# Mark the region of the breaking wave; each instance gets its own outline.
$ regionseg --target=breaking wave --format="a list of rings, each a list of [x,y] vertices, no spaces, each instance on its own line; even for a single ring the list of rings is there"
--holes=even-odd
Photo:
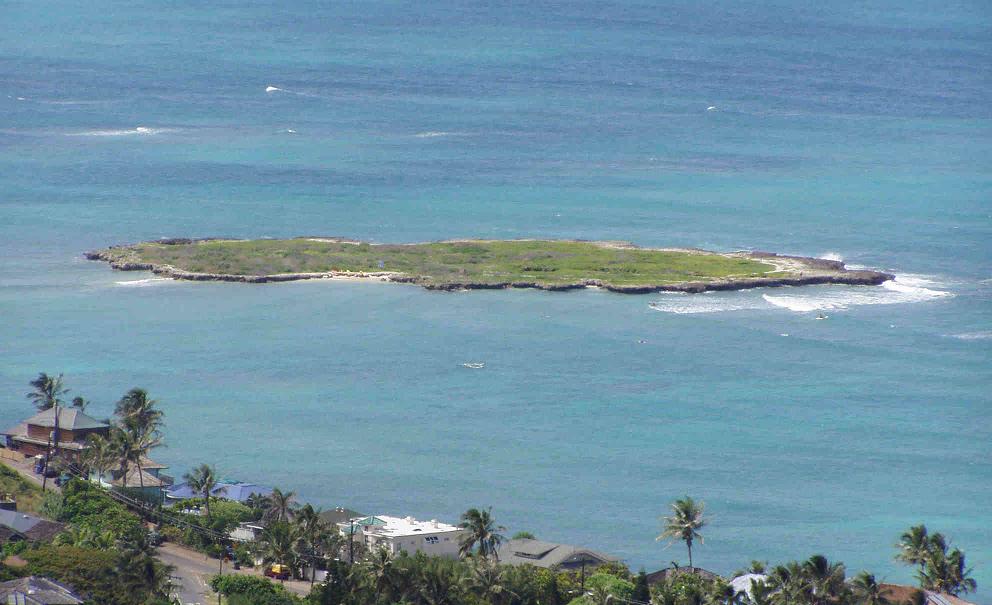
[[[846,309],[853,306],[888,304],[901,304],[923,302],[954,296],[951,292],[935,289],[939,284],[927,276],[909,275],[898,275],[895,280],[885,282],[879,288],[849,287],[841,289],[830,288],[806,295],[777,295],[763,294],[762,298],[769,304],[796,312],[805,312]]]
[[[174,129],[160,128],[151,128],[139,126],[132,129],[104,130],[97,130],[72,133],[67,133],[67,136],[85,136],[106,137],[129,136],[143,136],[160,134],[172,131]]]
[[[167,282],[175,281],[169,278],[153,277],[153,278],[125,281],[116,281],[115,284],[121,287],[145,287],[157,285],[161,285]]]
[[[968,341],[973,340],[983,340],[992,339],[992,330],[985,331],[981,331],[953,334],[949,336],[960,340],[964,340]]]
[[[782,290],[800,292],[795,294],[761,294],[751,291],[731,293],[683,294],[663,294],[661,298],[649,303],[649,307],[657,311],[676,314],[699,314],[754,310],[768,310],[778,308],[800,313],[847,309],[855,306],[917,303],[953,297],[954,293],[941,289],[942,285],[928,276],[902,275],[877,287],[867,286],[809,286],[800,290],[788,288]]]
[[[820,255],[819,258],[827,260],[842,262],[844,259],[842,255],[836,252],[827,252]]]
[[[438,131],[425,131],[417,133],[413,136],[417,138],[434,138],[438,137],[459,136],[463,136],[467,133],[460,132]]]

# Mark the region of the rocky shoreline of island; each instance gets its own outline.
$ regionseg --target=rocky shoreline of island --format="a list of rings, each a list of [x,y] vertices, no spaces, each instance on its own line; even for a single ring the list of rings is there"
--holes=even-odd
[[[653,249],[659,252],[675,252],[759,261],[775,267],[774,275],[757,275],[716,277],[663,283],[619,284],[597,278],[579,279],[562,283],[551,283],[528,279],[485,281],[466,279],[442,279],[393,271],[369,271],[337,270],[256,274],[192,271],[168,263],[146,262],[135,252],[141,244],[115,246],[83,253],[87,260],[107,262],[113,269],[123,271],[148,271],[161,277],[189,281],[212,281],[256,284],[328,279],[351,279],[417,285],[429,290],[450,292],[457,291],[523,288],[551,291],[568,291],[589,288],[596,288],[623,294],[644,294],[662,292],[700,293],[711,291],[728,291],[758,288],[833,284],[876,286],[895,278],[894,274],[868,269],[848,269],[842,261],[809,257],[786,255],[763,251],[747,251],[719,253],[695,249]],[[195,245],[201,243],[249,241],[214,238],[197,239],[175,238],[142,243],[146,245],[165,246]],[[635,246],[626,242],[581,242],[621,250],[653,250]],[[360,245],[358,241],[335,238],[294,238],[300,240],[320,241]],[[442,243],[474,243],[488,240],[450,240]],[[540,240],[505,240],[531,242]],[[402,244],[409,247],[422,244]]]

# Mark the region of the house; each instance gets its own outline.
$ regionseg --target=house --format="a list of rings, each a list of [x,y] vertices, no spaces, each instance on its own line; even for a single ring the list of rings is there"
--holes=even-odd
[[[753,585],[756,583],[764,583],[768,581],[769,576],[765,574],[747,573],[733,578],[730,583],[736,593],[746,593],[750,599],[753,597]]]
[[[218,482],[211,492],[212,497],[245,503],[252,494],[267,496],[273,492],[272,488],[251,483],[237,482]],[[201,498],[202,494],[193,490],[186,482],[171,486],[165,493],[166,498],[169,503],[192,498]]]
[[[689,574],[696,575],[705,580],[714,580],[720,578],[719,575],[701,568],[686,566],[682,567],[674,566],[676,567],[666,568],[646,575],[649,585],[655,585],[667,581],[676,575],[681,574]]]
[[[321,520],[328,524],[337,525],[348,522],[353,519],[358,519],[368,517],[364,514],[350,509],[340,507],[335,508],[322,511],[318,514]]]
[[[242,522],[229,532],[229,537],[236,542],[254,542],[264,530],[264,526],[257,522]]]
[[[338,525],[344,535],[360,535],[366,547],[372,550],[384,547],[390,554],[397,554],[404,551],[410,554],[422,552],[428,555],[455,558],[459,556],[460,539],[466,534],[467,530],[435,520],[421,521],[409,516],[402,518],[384,515],[346,520]]]
[[[565,570],[572,570],[597,567],[604,564],[618,561],[617,558],[586,548],[572,545],[555,543],[532,539],[514,539],[501,544],[497,552],[500,562],[513,565],[523,565],[527,564],[545,568],[555,568]]]
[[[0,602],[10,605],[80,605],[85,602],[82,598],[72,592],[68,587],[43,577],[31,576],[0,583]]]
[[[60,406],[42,411],[12,428],[2,433],[6,438],[6,448],[22,453],[26,457],[48,454],[50,447],[55,455],[75,460],[88,448],[87,440],[92,434],[107,435],[110,426],[87,415],[78,408]],[[56,423],[58,434],[56,438]]]
[[[882,593],[884,597],[895,603],[901,603],[910,602],[915,593],[922,592],[918,588],[904,585],[886,584],[881,584]],[[928,591],[922,591],[926,597],[923,603],[926,605],[975,605],[958,597],[945,594]]]
[[[126,475],[119,469],[108,471],[100,475],[96,472],[91,472],[89,479],[100,484],[101,486],[119,491],[127,491],[129,495],[136,496],[144,500],[157,503],[164,499],[165,491],[172,483],[172,477],[161,473],[161,469],[167,469],[167,465],[158,463],[146,457],[142,457],[140,473],[137,465],[130,465]]]
[[[48,542],[64,529],[65,525],[22,512],[5,510],[0,510],[0,544],[19,541],[38,542]]]

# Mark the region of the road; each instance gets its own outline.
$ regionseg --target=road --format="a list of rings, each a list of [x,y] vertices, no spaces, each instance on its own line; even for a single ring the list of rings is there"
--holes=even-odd
[[[219,573],[219,562],[193,550],[171,543],[166,543],[157,548],[157,558],[163,562],[174,567],[172,575],[177,587],[176,595],[183,605],[211,605],[217,598],[208,585],[209,578]],[[309,582],[301,581],[284,581],[283,585],[286,589],[301,596],[306,596],[310,590]],[[259,576],[263,574],[260,569],[249,569],[233,570],[229,563],[224,563],[223,574],[233,573]]]

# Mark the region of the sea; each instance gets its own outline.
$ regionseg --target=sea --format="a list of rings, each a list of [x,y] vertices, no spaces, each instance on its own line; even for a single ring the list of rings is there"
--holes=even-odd
[[[979,586],[974,602],[992,604],[992,7],[986,1],[900,2],[477,1],[41,2],[4,0],[0,13],[0,425],[12,425],[31,413],[28,382],[40,372],[57,373],[103,419],[130,387],[145,387],[166,414],[165,446],[154,453],[176,477],[205,461],[226,478],[280,487],[315,505],[454,522],[469,507],[489,507],[507,535],[526,530],[546,540],[587,546],[649,571],[688,561],[684,546],[655,540],[670,502],[687,494],[705,502],[708,522],[693,554],[696,565],[727,575],[757,559],[774,564],[819,553],[890,582],[912,582],[912,571],[893,560],[899,534],[922,522],[964,550]],[[175,282],[82,259],[88,249],[165,237],[276,238],[308,235],[344,236],[376,242],[411,242],[455,238],[575,238],[726,251],[761,250],[836,259],[898,275],[884,286],[779,288],[695,295],[515,290],[444,293],[376,282],[318,281],[260,285]]]

